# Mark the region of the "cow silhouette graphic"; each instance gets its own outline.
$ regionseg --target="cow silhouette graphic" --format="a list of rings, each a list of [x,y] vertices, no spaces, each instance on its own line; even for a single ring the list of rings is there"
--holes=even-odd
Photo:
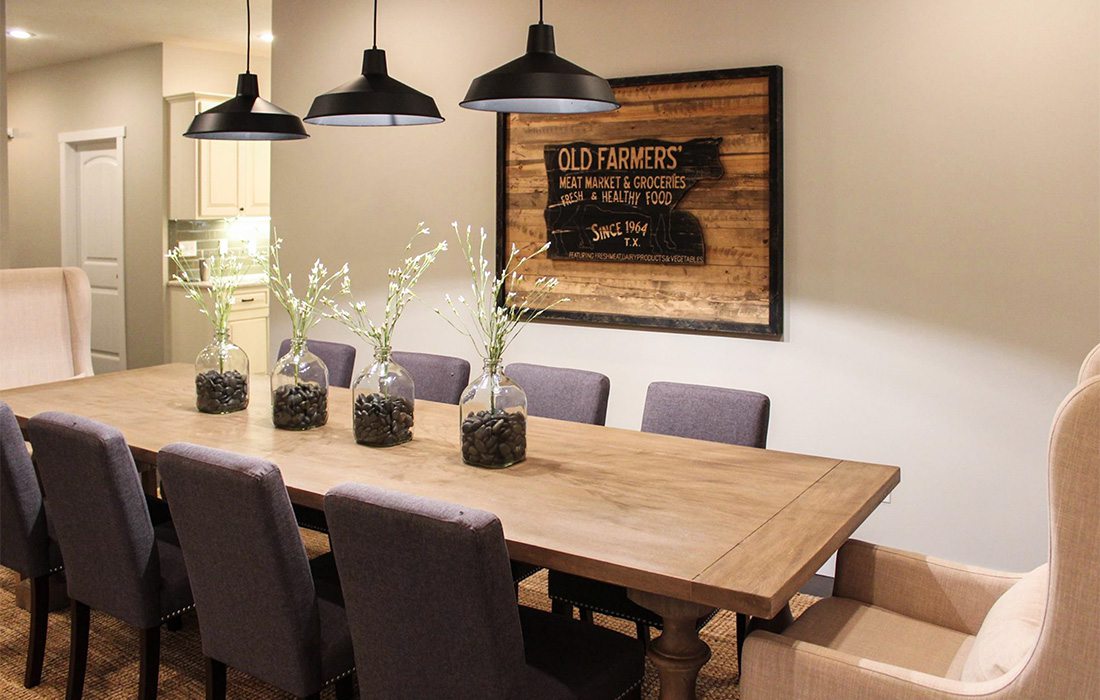
[[[680,264],[705,264],[705,242],[702,227],[695,215],[677,208],[685,196],[702,179],[720,179],[725,173],[719,157],[721,138],[698,138],[683,142],[643,139],[613,144],[577,142],[543,148],[548,180],[548,199],[545,214],[550,258],[599,261]]]

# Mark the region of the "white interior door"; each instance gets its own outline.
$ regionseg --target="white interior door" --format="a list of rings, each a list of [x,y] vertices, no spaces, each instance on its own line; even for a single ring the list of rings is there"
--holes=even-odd
[[[124,258],[124,179],[122,135],[111,130],[62,135],[62,166],[63,256],[65,265],[79,266],[87,273],[91,286],[91,350],[93,367],[96,374],[126,369],[126,344]]]

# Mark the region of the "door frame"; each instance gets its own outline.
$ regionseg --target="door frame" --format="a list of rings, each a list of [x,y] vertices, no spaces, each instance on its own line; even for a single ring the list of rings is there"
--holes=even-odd
[[[95,129],[58,133],[60,155],[60,195],[61,261],[62,266],[80,267],[77,219],[78,167],[79,144],[114,140],[117,157],[123,176],[123,243],[118,264],[124,273],[119,275],[119,293],[123,301],[123,322],[124,336],[119,358],[122,369],[127,367],[127,351],[128,331],[126,321],[125,252],[125,166],[124,153],[125,125]]]

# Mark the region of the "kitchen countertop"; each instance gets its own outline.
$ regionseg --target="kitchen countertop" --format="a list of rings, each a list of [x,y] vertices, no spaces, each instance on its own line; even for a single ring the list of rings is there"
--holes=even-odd
[[[260,286],[266,286],[266,275],[262,273],[243,275],[239,287],[240,288]],[[212,288],[212,281],[201,281],[195,283],[198,288]],[[181,287],[184,285],[172,278],[167,284],[171,287]]]

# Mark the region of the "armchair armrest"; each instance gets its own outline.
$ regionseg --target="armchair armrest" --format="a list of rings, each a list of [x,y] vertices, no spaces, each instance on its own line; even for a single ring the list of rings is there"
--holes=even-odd
[[[743,700],[819,700],[823,698],[837,698],[897,700],[942,700],[972,697],[1005,697],[998,693],[1014,680],[1016,674],[1010,673],[994,680],[970,683],[938,677],[858,657],[828,648],[763,631],[756,631],[748,636],[743,651],[740,687]]]
[[[977,568],[850,539],[838,552],[834,594],[884,608],[906,616],[973,635],[977,632],[993,603],[1023,575]]]

